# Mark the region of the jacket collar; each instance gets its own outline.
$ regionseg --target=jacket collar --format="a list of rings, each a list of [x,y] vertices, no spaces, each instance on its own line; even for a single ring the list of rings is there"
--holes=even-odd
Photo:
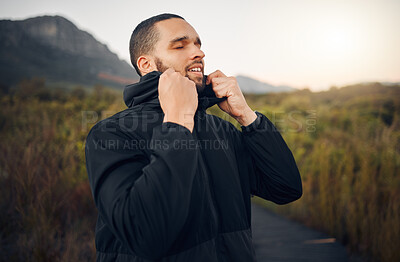
[[[154,71],[141,77],[139,82],[132,84],[126,86],[123,92],[123,98],[125,103],[129,108],[134,107],[141,105],[147,108],[157,110],[161,110],[160,103],[158,97],[158,86],[159,78],[162,73],[158,71]],[[206,85],[203,91],[198,94],[198,111],[204,111],[208,108],[220,102],[226,100],[226,97],[221,98],[217,98],[214,93],[212,89],[211,85]]]

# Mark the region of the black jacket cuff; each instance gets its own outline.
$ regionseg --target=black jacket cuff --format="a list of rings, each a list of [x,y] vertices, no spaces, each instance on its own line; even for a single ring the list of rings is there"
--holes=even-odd
[[[253,131],[259,129],[261,123],[262,115],[260,112],[256,111],[253,111],[256,113],[257,117],[252,123],[246,126],[241,126],[242,132],[244,133],[248,133]]]

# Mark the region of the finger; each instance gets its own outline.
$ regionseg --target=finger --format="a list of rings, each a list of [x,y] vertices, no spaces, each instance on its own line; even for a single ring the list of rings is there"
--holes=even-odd
[[[190,85],[194,88],[196,88],[196,83],[192,80],[187,77],[184,77],[184,80],[189,83],[190,83]]]
[[[211,83],[214,85],[218,85],[222,83],[228,82],[230,79],[227,77],[215,77],[211,79]]]
[[[214,86],[212,87],[215,94],[218,98],[222,97],[226,97],[230,96],[230,88],[229,83],[225,82],[218,85],[219,86]]]
[[[210,84],[212,79],[216,77],[225,77],[227,76],[220,71],[221,70],[217,70],[214,72],[209,75],[208,75],[207,79],[206,84]]]
[[[210,84],[213,78],[221,77],[225,77],[227,76],[220,71],[221,70],[217,70],[209,75],[208,76],[206,82],[206,84]]]

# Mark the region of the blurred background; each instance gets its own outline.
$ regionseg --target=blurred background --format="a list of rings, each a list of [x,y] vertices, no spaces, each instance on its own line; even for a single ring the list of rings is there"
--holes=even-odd
[[[283,207],[254,197],[253,201],[279,214],[330,235],[345,246],[349,253],[362,254],[366,261],[400,261],[400,69],[400,1],[390,0],[316,1],[312,0],[282,1],[164,1],[139,2],[129,1],[93,1],[7,0],[0,3],[0,261],[95,261],[94,228],[97,216],[87,179],[84,151],[86,135],[95,123],[126,108],[122,99],[122,91],[125,85],[138,81],[138,77],[130,63],[128,46],[131,33],[137,24],[151,16],[167,12],[181,15],[194,27],[200,36],[205,54],[205,74],[218,70],[236,77],[250,107],[263,113],[277,126],[295,156],[303,181],[303,197]],[[215,105],[208,112],[232,121]]]

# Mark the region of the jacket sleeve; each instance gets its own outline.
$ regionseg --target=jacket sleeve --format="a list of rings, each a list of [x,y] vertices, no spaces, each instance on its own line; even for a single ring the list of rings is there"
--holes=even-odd
[[[137,139],[133,140],[118,129],[117,124],[113,126],[97,125],[89,132],[86,142],[85,151],[88,176],[94,200],[100,216],[116,237],[138,256],[148,259],[157,259],[164,256],[182,228],[187,217],[192,184],[196,172],[198,149],[187,147],[180,147],[181,143],[189,144],[193,142],[193,136],[186,127],[168,121],[153,129],[152,138],[149,144],[152,153],[150,162],[143,152],[146,141]]]
[[[257,117],[254,122],[247,126],[242,126],[241,138],[246,155],[248,155],[247,163],[253,167],[249,175],[251,190],[252,194],[281,205],[289,203],[298,199],[302,196],[302,184],[300,175],[294,158],[290,150],[279,132],[270,120],[264,115],[255,110]]]

